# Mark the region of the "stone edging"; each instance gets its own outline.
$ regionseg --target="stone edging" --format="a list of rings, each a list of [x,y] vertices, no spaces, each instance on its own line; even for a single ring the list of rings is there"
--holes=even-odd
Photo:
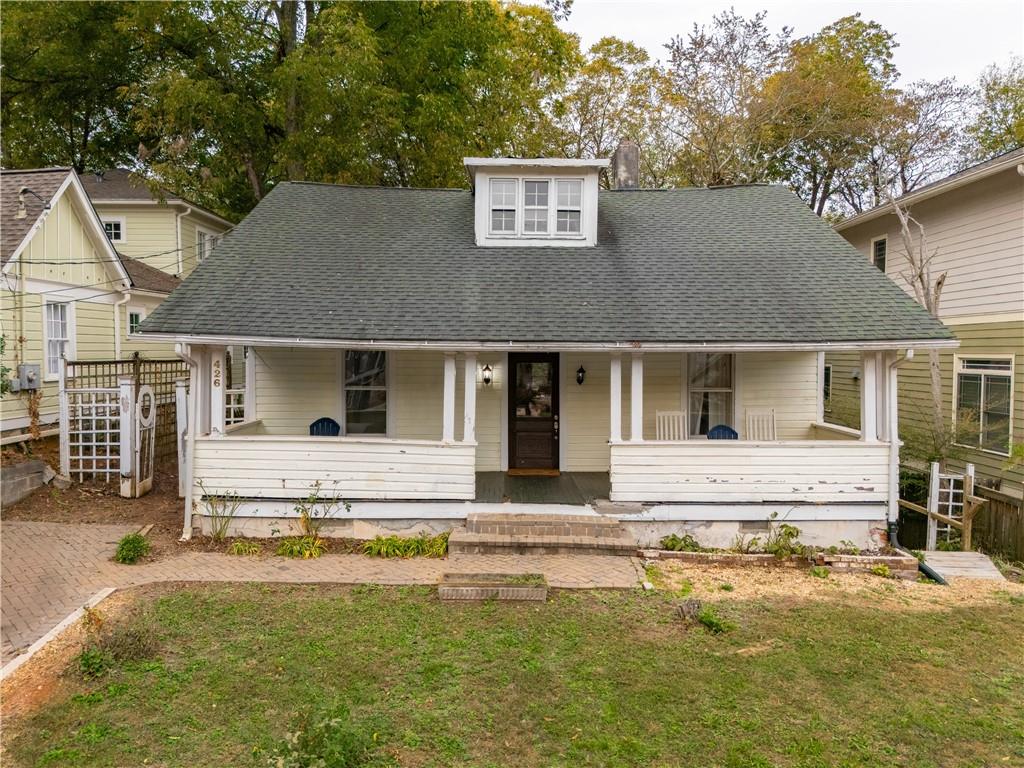
[[[648,560],[679,560],[695,564],[749,567],[773,567],[800,568],[814,565],[825,566],[839,572],[866,573],[880,566],[886,566],[894,577],[913,580],[917,578],[918,562],[912,555],[898,554],[856,555],[817,553],[811,558],[795,555],[780,559],[771,554],[755,553],[749,554],[725,552],[695,552],[643,549],[638,551],[638,556]]]

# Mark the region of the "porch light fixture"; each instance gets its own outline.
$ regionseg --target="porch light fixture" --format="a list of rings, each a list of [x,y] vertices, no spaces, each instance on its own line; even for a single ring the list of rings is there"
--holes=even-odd
[[[576,380],[578,385],[582,385],[585,379],[586,371],[582,365],[581,365],[576,372]]]
[[[492,384],[493,378],[493,368],[488,364],[482,368],[482,380],[483,384],[488,386]]]

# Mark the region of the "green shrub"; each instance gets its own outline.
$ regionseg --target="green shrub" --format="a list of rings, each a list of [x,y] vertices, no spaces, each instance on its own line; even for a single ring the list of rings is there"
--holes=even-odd
[[[948,540],[944,539],[939,539],[936,544],[936,549],[940,551],[957,552],[962,551],[962,544],[959,535],[957,535]]]
[[[810,567],[810,575],[815,578],[828,579],[830,574],[829,568],[825,566],[819,566],[818,565]]]
[[[327,551],[327,542],[318,536],[303,536],[301,537],[289,537],[282,540],[277,547],[276,554],[280,556],[307,559],[318,558]]]
[[[682,536],[675,534],[671,534],[662,538],[660,542],[662,548],[668,550],[675,551],[698,552],[703,549],[700,545],[689,533]]]
[[[259,542],[248,540],[235,540],[227,547],[227,553],[231,555],[242,556],[254,556],[262,553],[262,546]]]
[[[83,677],[90,679],[96,678],[106,673],[113,665],[113,659],[110,654],[99,647],[93,646],[88,646],[80,652],[78,659],[78,665],[79,671]]]
[[[78,669],[85,678],[95,678],[105,673],[117,663],[153,658],[158,650],[158,644],[150,622],[144,617],[138,617],[134,620],[110,624],[100,612],[94,609],[86,609],[82,622],[86,633],[85,645],[78,657]]]
[[[120,540],[114,558],[116,562],[124,564],[133,564],[150,553],[150,544],[146,538],[138,533],[129,533]]]
[[[800,529],[787,523],[775,524],[773,512],[771,527],[765,541],[764,551],[779,558],[785,558],[795,555],[804,554],[805,548],[798,540]]]
[[[438,558],[446,557],[449,533],[445,532],[434,536],[429,536],[422,534],[414,537],[386,536],[379,536],[363,543],[363,553],[374,557],[391,558],[395,557],[408,558],[419,556]]]
[[[697,621],[714,634],[720,634],[730,632],[736,628],[736,624],[720,616],[714,606],[706,605],[701,608],[697,614]]]
[[[884,564],[880,564],[871,568],[870,572],[874,575],[884,578],[891,578],[892,574],[888,565]]]
[[[379,734],[372,729],[353,722],[347,710],[343,709],[331,716],[303,721],[294,732],[290,732],[268,760],[268,766],[275,768],[363,768],[390,764],[380,753]]]
[[[730,592],[734,591],[734,586],[730,583],[723,583],[718,586],[721,591]]]

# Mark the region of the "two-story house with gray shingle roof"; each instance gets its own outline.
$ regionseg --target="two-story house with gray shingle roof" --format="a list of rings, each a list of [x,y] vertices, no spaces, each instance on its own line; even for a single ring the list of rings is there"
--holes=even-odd
[[[633,189],[635,152],[617,153],[614,190],[599,190],[599,173],[609,160],[465,159],[471,189],[370,188],[306,183],[280,183],[142,326],[146,338],[179,342],[192,366],[185,533],[210,527],[207,498],[232,492],[241,496],[237,530],[263,534],[294,521],[296,502],[315,490],[350,501],[332,524],[339,535],[364,536],[391,529],[448,529],[475,513],[610,515],[628,526],[636,544],[687,530],[705,545],[728,546],[737,534],[764,530],[772,516],[797,524],[807,542],[876,541],[896,514],[897,453],[892,406],[899,368],[909,350],[955,347],[955,338],[785,189],[773,186],[656,190]],[[823,423],[818,352],[848,350],[861,358],[866,407],[860,436]],[[225,349],[246,345],[250,369],[243,421],[227,420],[224,387]]]

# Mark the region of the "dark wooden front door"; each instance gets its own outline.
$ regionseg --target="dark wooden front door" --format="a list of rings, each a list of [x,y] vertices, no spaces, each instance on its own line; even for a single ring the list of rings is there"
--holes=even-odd
[[[517,353],[509,355],[510,382],[509,411],[509,469],[559,469],[558,354],[545,354]]]

